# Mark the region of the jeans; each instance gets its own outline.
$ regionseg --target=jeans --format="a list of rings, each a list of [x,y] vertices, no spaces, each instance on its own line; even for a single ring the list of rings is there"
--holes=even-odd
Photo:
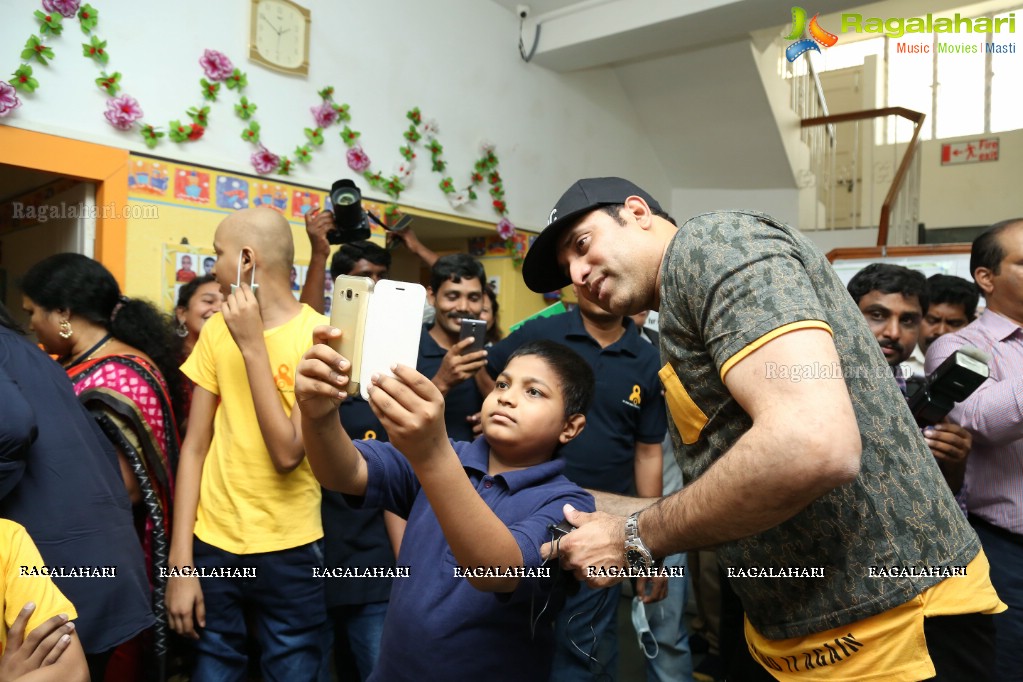
[[[1023,649],[1019,648],[1023,640],[1023,538],[971,517],[970,521],[978,535],[990,564],[990,579],[1000,599],[1009,607],[1007,611],[993,615],[996,631],[995,679],[1001,682],[1023,682]]]
[[[384,620],[388,606],[388,601],[338,606],[328,609],[333,628],[334,654],[335,668],[339,680],[358,679],[365,681],[373,670],[379,656]]]
[[[669,578],[669,593],[663,600],[645,605],[646,616],[652,636],[657,645],[657,654],[652,658],[647,657],[647,682],[692,682],[693,665],[689,644],[689,636],[685,620],[685,609],[688,597],[688,576]],[[686,566],[686,554],[669,555],[664,562],[664,566]]]
[[[255,577],[200,578],[206,614],[206,627],[199,630],[196,665],[192,677],[193,682],[244,682],[247,673],[245,605],[252,607],[256,639],[261,649],[260,667],[265,682],[291,682],[295,680],[316,680],[326,661],[323,639],[326,617],[322,579],[313,577],[313,567],[323,567],[322,541],[318,541],[299,547],[273,552],[244,555],[235,555],[196,539],[194,543],[194,563],[197,568],[255,569]]]
[[[618,653],[617,642],[617,612],[621,590],[620,584],[604,589],[594,590],[581,583],[578,594],[569,597],[555,624],[555,653],[550,678],[552,682],[582,682],[596,680],[614,680],[617,676]]]

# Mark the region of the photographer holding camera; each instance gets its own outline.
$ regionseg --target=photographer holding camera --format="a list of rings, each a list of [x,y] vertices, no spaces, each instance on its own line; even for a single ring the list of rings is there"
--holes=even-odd
[[[901,363],[908,359],[917,345],[923,311],[928,307],[927,282],[922,273],[897,265],[882,263],[872,263],[859,272],[848,283],[847,288],[863,315],[871,331],[876,338],[902,392],[906,394],[906,378],[900,370]],[[971,433],[958,424],[947,422],[925,426],[923,435],[953,493],[958,493],[962,485],[972,441]]]

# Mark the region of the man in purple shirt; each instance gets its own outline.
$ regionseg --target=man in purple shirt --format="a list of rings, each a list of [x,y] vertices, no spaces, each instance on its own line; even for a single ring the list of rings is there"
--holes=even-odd
[[[960,331],[940,337],[928,349],[925,368],[929,374],[955,351],[966,345],[972,345],[990,355],[990,377],[977,391],[953,409],[949,417],[973,432],[973,447],[968,461],[963,492],[971,523],[976,530],[991,564],[991,580],[1009,610],[995,616],[997,632],[997,680],[1023,680],[1023,650],[1019,645],[1023,640],[1023,217],[996,223],[973,242],[970,267],[974,278],[986,298],[987,308],[979,318]]]

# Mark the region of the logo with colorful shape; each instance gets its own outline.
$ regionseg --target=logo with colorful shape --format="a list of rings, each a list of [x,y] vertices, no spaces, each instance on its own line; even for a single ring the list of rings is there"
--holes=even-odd
[[[821,53],[818,44],[826,48],[834,46],[838,41],[838,36],[827,31],[820,26],[818,22],[819,14],[815,14],[807,26],[807,13],[803,8],[794,6],[791,10],[792,16],[792,30],[790,34],[785,36],[785,40],[792,40],[796,41],[787,47],[785,53],[788,61],[793,62],[801,55],[812,50]],[[804,31],[808,29],[810,38],[804,38]]]

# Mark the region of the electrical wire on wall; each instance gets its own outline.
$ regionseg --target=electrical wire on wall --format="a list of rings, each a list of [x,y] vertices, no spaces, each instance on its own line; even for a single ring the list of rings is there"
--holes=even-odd
[[[532,45],[527,55],[522,35],[522,34],[528,11],[521,8],[519,9],[520,25],[518,46],[521,58],[525,62],[530,62],[534,55],[537,49],[541,30],[541,25],[538,21],[535,26],[535,31]]]

